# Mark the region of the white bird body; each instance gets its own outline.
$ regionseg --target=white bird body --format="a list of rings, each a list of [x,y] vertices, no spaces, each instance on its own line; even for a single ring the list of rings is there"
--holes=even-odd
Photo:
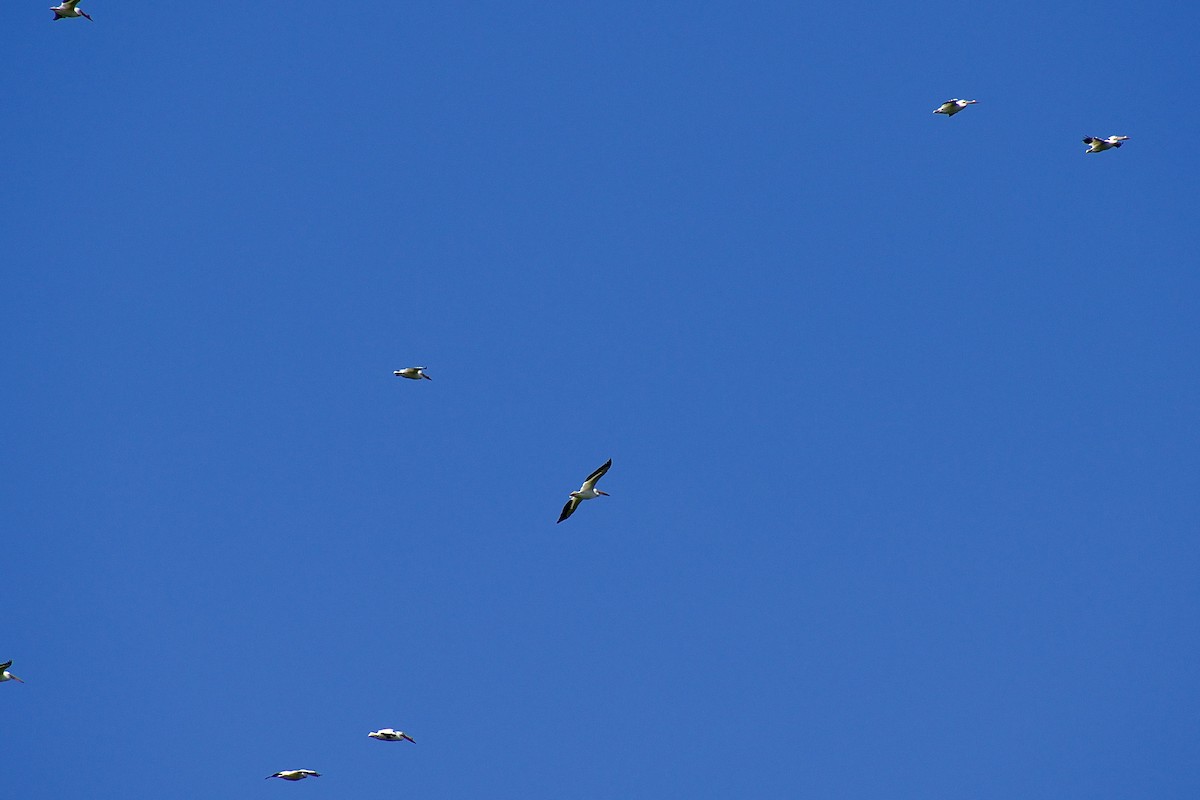
[[[1114,135],[1103,139],[1096,137],[1084,137],[1082,141],[1089,146],[1085,153],[1094,153],[1101,152],[1108,149],[1121,147],[1122,143],[1131,137]]]
[[[319,773],[315,771],[306,769],[299,769],[295,770],[287,770],[281,771],[267,777],[267,779],[274,778],[279,778],[290,781],[298,781],[310,777],[320,777]]]
[[[12,680],[23,683],[24,681],[7,670],[13,664],[12,660],[10,660],[0,665],[0,682]]]
[[[50,9],[55,13],[54,21],[62,19],[82,17],[92,20],[89,14],[77,8],[78,4],[81,0],[63,0],[59,5]]]
[[[600,496],[609,496],[606,492],[600,491],[595,488],[597,481],[611,468],[612,460],[611,457],[606,463],[589,475],[579,490],[571,492],[568,500],[561,513],[559,523],[571,516],[582,501],[593,499]]]
[[[393,371],[395,376],[415,380],[425,379],[432,380],[424,371],[427,367],[411,367]]]
[[[936,114],[943,114],[948,116],[952,116],[967,107],[968,105],[977,103],[977,100],[968,100],[953,98],[946,101],[932,112]]]
[[[385,728],[368,734],[369,737],[383,741],[400,741],[405,740],[415,743],[415,740],[407,733],[389,728]]]

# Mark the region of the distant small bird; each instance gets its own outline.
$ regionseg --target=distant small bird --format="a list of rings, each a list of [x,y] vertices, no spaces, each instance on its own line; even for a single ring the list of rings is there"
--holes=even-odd
[[[9,660],[10,661],[0,664],[0,682],[11,680],[24,683],[24,681],[7,670],[12,665],[13,661]]]
[[[87,13],[77,8],[78,4],[81,0],[63,0],[59,5],[50,9],[55,13],[54,22],[61,19],[83,17],[92,22],[92,18]]]
[[[414,739],[406,733],[402,731],[397,731],[390,728],[386,728],[375,731],[368,734],[369,738],[374,738],[383,741],[398,741],[405,740],[415,743]]]
[[[570,498],[562,510],[558,523],[560,523],[572,515],[581,501],[595,498],[599,496],[610,496],[605,492],[596,490],[595,486],[598,481],[608,470],[612,464],[612,458],[588,476],[579,490],[570,493]]]
[[[1103,139],[1089,136],[1082,139],[1083,143],[1089,145],[1085,153],[1095,153],[1114,148],[1120,148],[1123,142],[1131,137],[1114,135]]]
[[[290,781],[298,781],[310,777],[320,777],[320,774],[312,770],[304,769],[290,770],[281,771],[267,777],[266,779],[275,778],[279,778]]]
[[[395,376],[416,380],[424,379],[433,380],[423,371],[427,368],[422,366],[420,367],[411,367],[393,371]]]
[[[946,101],[933,111],[934,114],[944,114],[948,116],[952,116],[962,110],[968,105],[977,103],[977,100],[969,100],[953,98]]]

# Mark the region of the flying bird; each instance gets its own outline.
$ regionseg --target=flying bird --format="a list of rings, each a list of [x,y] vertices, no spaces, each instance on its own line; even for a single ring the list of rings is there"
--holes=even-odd
[[[433,380],[423,371],[427,368],[422,366],[420,367],[410,367],[394,371],[394,376],[417,380],[423,379]]]
[[[83,17],[91,21],[92,19],[87,13],[77,8],[78,4],[81,0],[63,0],[59,5],[50,9],[55,13],[54,22],[61,19]]]
[[[383,741],[400,741],[405,740],[415,743],[414,739],[406,733],[389,728],[385,728],[368,734],[369,737]]]
[[[579,490],[570,493],[570,498],[565,505],[557,522],[560,523],[572,515],[581,501],[595,498],[599,496],[610,496],[605,492],[595,489],[595,485],[611,466],[612,458],[592,473],[584,482]]]
[[[315,771],[306,769],[300,769],[296,770],[289,770],[281,771],[267,777],[266,779],[275,778],[279,778],[290,781],[298,781],[310,777],[320,777],[320,774]]]
[[[1108,149],[1121,147],[1122,143],[1131,137],[1114,135],[1104,139],[1088,136],[1083,138],[1083,143],[1089,145],[1085,153],[1094,153],[1101,152]]]
[[[24,683],[24,681],[7,670],[12,665],[13,661],[9,660],[10,661],[0,664],[0,682],[11,680]]]
[[[952,116],[967,107],[967,105],[974,104],[978,102],[977,100],[968,100],[953,98],[946,101],[933,111],[934,114],[944,114],[948,116]]]

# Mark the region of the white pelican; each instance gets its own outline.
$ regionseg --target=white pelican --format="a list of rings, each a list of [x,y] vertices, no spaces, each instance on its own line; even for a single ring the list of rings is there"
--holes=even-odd
[[[61,4],[50,9],[55,13],[54,22],[61,19],[83,17],[92,20],[92,18],[85,12],[77,8],[78,4],[81,0],[62,0]]]
[[[275,778],[279,778],[290,781],[298,781],[310,777],[320,777],[320,774],[315,771],[306,769],[300,769],[296,770],[287,770],[281,771],[267,777],[266,779]]]
[[[1084,137],[1082,141],[1090,147],[1084,153],[1097,153],[1112,148],[1119,148],[1125,140],[1127,140],[1131,137],[1114,135],[1103,139],[1089,136]]]
[[[414,739],[406,733],[389,728],[385,728],[368,734],[368,737],[384,741],[400,741],[405,740],[415,743]]]
[[[936,114],[944,114],[948,116],[952,116],[962,110],[968,105],[977,103],[977,100],[968,100],[953,98],[946,101],[932,112]]]
[[[10,661],[0,664],[0,682],[11,680],[24,683],[22,682],[24,681],[7,670],[12,665],[13,661],[9,660]]]
[[[558,523],[560,523],[572,515],[581,501],[595,498],[599,496],[610,496],[605,492],[596,490],[595,485],[611,466],[612,458],[592,473],[584,482],[579,490],[570,493],[570,498],[562,510]]]
[[[395,376],[416,380],[424,379],[433,380],[423,371],[427,368],[422,366],[420,367],[411,367],[393,371]]]

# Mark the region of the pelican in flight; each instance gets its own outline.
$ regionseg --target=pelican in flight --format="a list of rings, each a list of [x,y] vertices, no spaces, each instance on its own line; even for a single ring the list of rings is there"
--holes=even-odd
[[[266,779],[279,778],[290,781],[298,781],[310,777],[320,777],[319,773],[315,771],[306,769],[299,769],[297,770],[287,770],[281,771],[267,777]]]
[[[595,498],[599,496],[610,496],[605,492],[595,489],[595,485],[611,466],[612,462],[611,458],[591,474],[584,482],[579,490],[570,493],[570,498],[562,510],[558,523],[562,522],[572,515],[581,501]]]
[[[1082,139],[1083,143],[1089,145],[1085,153],[1094,153],[1101,152],[1108,149],[1121,147],[1122,143],[1131,137],[1114,135],[1104,139],[1089,136]]]
[[[934,114],[944,114],[948,116],[952,116],[967,107],[968,105],[977,103],[977,100],[969,100],[953,98],[946,101],[933,111]]]
[[[61,19],[83,17],[91,21],[92,19],[87,13],[77,8],[78,4],[81,0],[62,0],[61,4],[50,9],[55,13],[54,22]]]
[[[407,733],[389,728],[385,728],[368,734],[369,737],[383,741],[400,741],[404,740],[415,743],[415,740]]]
[[[12,665],[13,661],[9,660],[10,661],[0,664],[0,682],[11,680],[24,683],[24,681],[7,670]]]
[[[417,380],[424,379],[433,380],[424,371],[426,367],[421,366],[419,367],[410,367],[394,371],[394,376]]]

